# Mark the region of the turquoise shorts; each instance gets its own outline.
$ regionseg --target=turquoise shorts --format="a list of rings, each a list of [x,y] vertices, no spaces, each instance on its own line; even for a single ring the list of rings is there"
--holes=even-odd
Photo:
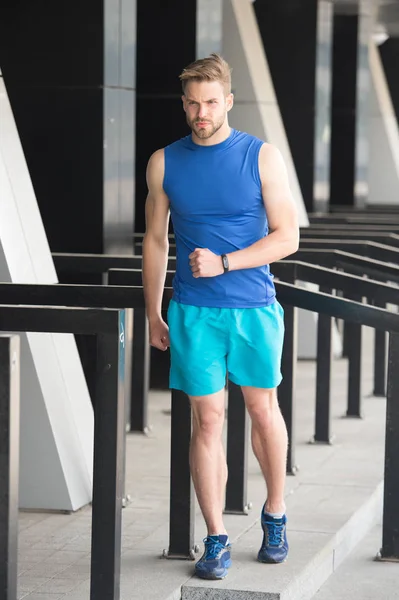
[[[213,308],[185,305],[171,300],[168,311],[171,356],[170,387],[181,390],[191,396],[202,396],[220,391],[226,385],[226,374],[232,382],[242,386],[262,388],[276,388],[282,380],[281,369],[281,361],[284,333],[284,316],[283,309],[277,301],[268,306],[260,308]]]

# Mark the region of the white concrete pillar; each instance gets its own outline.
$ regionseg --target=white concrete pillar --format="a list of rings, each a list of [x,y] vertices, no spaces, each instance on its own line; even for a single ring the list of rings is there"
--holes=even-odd
[[[91,501],[92,491],[93,436],[94,425],[93,411],[73,334],[57,334],[29,333],[21,335],[21,390],[20,507],[27,509],[77,510]],[[53,284],[58,282],[43,225],[2,76],[0,71],[0,280],[4,282]],[[57,190],[54,188],[54,202],[57,202]]]
[[[307,226],[309,222],[287,138],[276,98],[268,64],[251,0],[224,0],[223,7],[223,56],[231,65],[233,69],[233,90],[235,97],[235,104],[230,116],[230,122],[233,127],[245,131],[277,146],[282,154],[288,171],[291,189],[294,196],[298,211],[300,226]]]
[[[386,78],[379,52],[374,39],[370,39],[369,50],[369,60],[371,76],[371,83],[369,139],[369,151],[370,155],[369,170],[369,191],[368,204],[399,204],[399,129]]]

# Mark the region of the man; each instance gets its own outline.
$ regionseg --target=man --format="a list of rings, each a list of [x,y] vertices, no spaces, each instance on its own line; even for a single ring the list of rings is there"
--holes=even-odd
[[[190,452],[190,467],[196,493],[207,527],[204,553],[194,568],[198,577],[222,580],[231,564],[230,545],[222,517],[227,469],[221,438],[224,419],[226,373],[232,382],[240,385],[252,423],[252,446],[266,481],[267,497],[261,513],[263,540],[258,555],[259,562],[276,563],[284,561],[288,552],[284,495],[287,446],[287,432],[278,404],[276,390],[281,381],[280,365],[284,332],[283,310],[275,297],[275,289],[268,265],[297,251],[299,238],[296,208],[290,191],[286,170],[279,151],[273,146],[229,127],[228,114],[233,105],[230,66],[217,53],[188,66],[180,76],[183,88],[183,106],[192,134],[154,153],[148,162],[147,177],[149,191],[146,206],[146,231],[143,250],[143,278],[151,345],[162,350],[171,349],[170,387],[182,390],[189,396],[193,413],[193,428]],[[177,250],[176,274],[173,282],[174,294],[168,310],[168,326],[161,318],[161,307],[168,253],[168,230],[169,212],[172,218]]]

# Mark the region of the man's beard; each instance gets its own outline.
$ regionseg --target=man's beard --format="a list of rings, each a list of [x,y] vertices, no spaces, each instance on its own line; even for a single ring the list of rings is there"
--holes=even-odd
[[[200,139],[208,139],[212,137],[222,126],[226,117],[222,117],[220,120],[215,123],[208,121],[201,121],[208,124],[206,128],[200,128],[196,127],[197,120],[191,122],[187,117],[187,122],[189,126],[195,135]]]

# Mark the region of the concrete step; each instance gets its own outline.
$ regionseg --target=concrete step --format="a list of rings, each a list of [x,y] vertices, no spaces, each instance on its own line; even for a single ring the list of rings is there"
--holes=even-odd
[[[314,595],[374,525],[380,516],[382,500],[382,483],[373,491],[367,488],[344,486],[311,486],[301,485],[292,497],[293,503],[288,502],[289,510],[293,515],[289,529],[290,554],[286,563],[279,565],[264,565],[255,561],[261,538],[260,527],[258,522],[237,539],[233,547],[233,565],[226,580],[209,582],[193,578],[182,586],[181,600],[310,600]],[[308,513],[301,512],[295,515],[296,508],[307,506]],[[356,600],[363,600],[362,596],[356,596]]]
[[[314,596],[314,600],[399,600],[399,563],[375,561],[375,557],[381,546],[382,536],[382,528],[380,523],[372,529],[369,533],[356,547],[345,561]]]

